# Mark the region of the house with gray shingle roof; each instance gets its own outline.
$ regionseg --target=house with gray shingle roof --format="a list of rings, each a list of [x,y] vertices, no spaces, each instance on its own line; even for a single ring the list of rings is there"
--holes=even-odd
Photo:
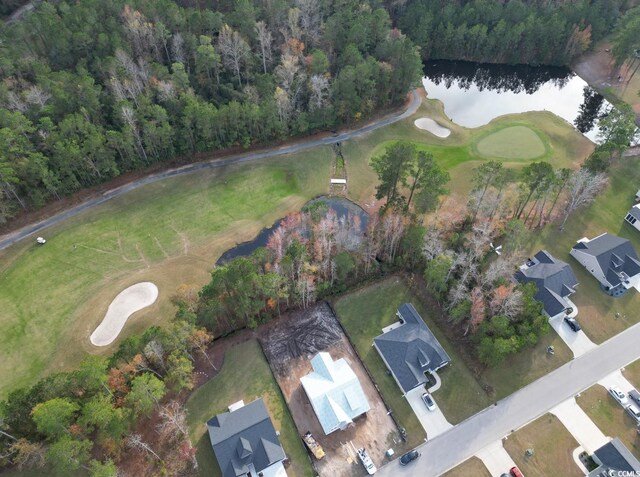
[[[535,283],[538,291],[533,298],[542,303],[546,314],[551,317],[570,312],[573,306],[568,297],[573,294],[578,283],[574,273],[569,264],[554,257],[546,250],[542,250],[529,260],[516,272],[515,277],[519,283]]]
[[[640,475],[640,462],[617,437],[595,451],[592,457],[598,467],[589,473],[589,477],[608,477],[614,475]]]
[[[439,342],[412,304],[404,303],[397,311],[399,322],[383,330],[383,334],[375,338],[373,344],[404,394],[428,382],[426,373],[433,373],[450,362],[450,358]]]
[[[320,351],[311,361],[313,371],[301,378],[301,384],[326,435],[338,430],[343,430],[353,423],[353,420],[369,411],[370,406],[362,387],[355,373],[344,358],[333,361],[329,353]]]
[[[631,225],[638,230],[640,230],[640,204],[636,204],[630,209],[625,217],[625,221]]]
[[[618,296],[640,283],[640,259],[628,240],[604,232],[599,236],[592,239],[584,238],[578,241],[572,248],[570,254],[580,263],[600,282],[602,288],[609,294],[613,296]]]
[[[286,456],[262,398],[245,405],[242,401],[230,407],[230,411],[215,416],[207,422],[208,431],[211,443],[223,477],[286,477],[286,472],[282,463]]]

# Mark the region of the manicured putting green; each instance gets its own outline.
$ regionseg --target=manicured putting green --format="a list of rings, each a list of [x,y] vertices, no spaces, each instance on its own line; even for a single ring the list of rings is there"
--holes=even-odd
[[[511,126],[500,130],[486,136],[479,141],[476,146],[479,153],[484,156],[511,159],[533,159],[542,156],[545,152],[545,146],[539,136],[531,129],[525,126]]]

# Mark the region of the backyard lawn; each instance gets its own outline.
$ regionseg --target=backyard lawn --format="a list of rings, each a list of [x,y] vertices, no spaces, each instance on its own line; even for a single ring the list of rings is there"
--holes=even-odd
[[[621,297],[615,298],[607,295],[601,290],[598,281],[568,254],[577,240],[583,237],[592,238],[606,232],[629,239],[636,251],[640,253],[640,233],[624,221],[624,217],[631,206],[640,181],[640,166],[638,158],[623,158],[611,168],[609,186],[589,207],[577,210],[567,223],[564,231],[559,231],[557,226],[547,226],[536,235],[537,239],[532,243],[529,252],[533,253],[544,247],[556,257],[567,262],[572,266],[579,283],[575,293],[571,298],[578,308],[577,318],[586,334],[596,343],[600,343],[640,321],[640,297],[638,292],[632,289]]]
[[[452,363],[438,373],[442,379],[442,387],[433,394],[449,423],[456,424],[490,405],[489,399],[459,356],[457,351],[448,341],[431,318],[429,313],[399,277],[393,277],[346,295],[336,300],[335,307],[338,317],[367,367],[373,375],[385,399],[391,407],[395,416],[409,432],[423,435],[423,430],[395,381],[387,372],[387,368],[377,352],[372,346],[373,338],[381,334],[381,329],[397,320],[396,311],[400,304],[411,301],[452,359]]]
[[[476,457],[471,458],[442,475],[442,477],[492,477],[482,461]]]
[[[546,477],[550,476],[579,477],[584,475],[573,459],[572,453],[579,445],[570,433],[556,417],[550,414],[546,414],[538,419],[508,436],[503,442],[504,447],[525,476],[530,477]],[[526,449],[533,449],[533,456],[525,456]]]
[[[276,430],[280,432],[280,441],[291,464],[287,470],[289,476],[314,476],[307,454],[275,380],[260,346],[255,339],[235,346],[227,351],[224,359],[225,363],[219,374],[197,389],[187,401],[188,421],[191,440],[197,448],[197,458],[199,465],[199,475],[206,476],[221,477],[221,472],[214,457],[205,422],[216,414],[227,411],[228,405],[243,399],[246,404],[260,397],[264,400]]]
[[[603,386],[595,385],[579,395],[576,400],[580,406],[606,436],[614,437],[618,437],[636,457],[640,459],[640,437],[637,432],[637,425],[633,420],[615,400],[609,394]]]

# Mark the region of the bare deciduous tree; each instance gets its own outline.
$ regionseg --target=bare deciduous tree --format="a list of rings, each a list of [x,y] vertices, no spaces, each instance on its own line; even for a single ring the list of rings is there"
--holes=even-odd
[[[316,45],[320,38],[322,29],[320,6],[320,2],[317,0],[296,0],[295,3],[299,11],[299,17],[298,21],[301,28],[304,33],[306,41],[311,46]]]
[[[161,461],[162,460],[158,454],[146,443],[143,440],[141,435],[137,434],[132,434],[126,437],[126,445],[130,448],[143,451],[154,456],[157,460]]]
[[[567,182],[568,194],[567,201],[565,207],[565,214],[563,222],[560,226],[560,230],[563,230],[566,223],[569,217],[576,209],[593,201],[599,192],[606,186],[608,179],[604,173],[594,174],[585,169],[574,172]]]
[[[271,32],[268,29],[264,21],[260,21],[255,24],[255,29],[258,41],[260,48],[259,55],[262,61],[263,67],[263,72],[267,74],[267,65],[271,63],[272,57],[272,45],[273,41]]]
[[[39,442],[31,442],[26,439],[21,438],[12,443],[9,449],[12,455],[14,455],[12,462],[20,470],[27,468],[42,468],[45,464],[46,460],[45,456],[46,450],[45,446]]]
[[[225,24],[221,30],[218,39],[218,48],[222,56],[224,66],[235,74],[238,80],[239,85],[242,85],[241,71],[246,65],[250,51],[249,45],[247,43],[238,32],[233,30],[230,26]]]
[[[45,106],[48,101],[51,97],[51,94],[50,94],[37,85],[33,85],[27,90],[25,95],[25,99],[27,103],[39,106],[41,108]]]
[[[20,96],[13,91],[8,91],[7,96],[6,105],[9,110],[22,112],[26,112],[27,108],[27,105]]]
[[[282,56],[280,65],[277,66],[275,70],[275,74],[279,81],[281,87],[286,93],[288,97],[291,110],[294,110],[297,106],[299,97],[306,79],[306,75],[302,69],[299,58],[290,54],[286,54]]]
[[[172,35],[171,40],[171,54],[172,62],[177,63],[183,63],[183,65],[185,61],[184,48],[184,40],[181,34],[179,32]]]
[[[123,22],[125,31],[129,39],[129,41],[136,56],[142,57],[149,53],[155,46],[154,25],[146,19],[142,13],[133,9],[126,4],[121,15]]]
[[[311,93],[309,102],[310,104],[310,110],[322,109],[326,105],[330,88],[329,81],[324,75],[312,75],[310,79],[310,87]]]
[[[156,426],[156,428],[162,436],[184,437],[188,437],[188,427],[186,423],[186,412],[183,405],[177,401],[172,401],[167,404],[160,407],[159,412],[159,416],[161,420]]]

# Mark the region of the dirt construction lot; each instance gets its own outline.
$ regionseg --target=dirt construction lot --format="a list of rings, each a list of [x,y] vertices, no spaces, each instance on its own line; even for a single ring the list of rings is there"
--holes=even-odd
[[[396,446],[394,441],[399,440],[398,430],[390,417],[377,391],[349,343],[328,304],[322,303],[310,309],[289,314],[268,324],[260,332],[260,341],[301,436],[309,430],[327,453],[325,458],[314,462],[320,476],[341,477],[367,475],[351,445],[365,448],[376,465],[384,464],[386,449]],[[371,408],[369,412],[355,420],[353,425],[344,431],[338,430],[329,435],[325,435],[300,382],[300,378],[312,371],[310,360],[319,350],[329,352],[334,361],[343,357],[355,372],[366,395]]]

